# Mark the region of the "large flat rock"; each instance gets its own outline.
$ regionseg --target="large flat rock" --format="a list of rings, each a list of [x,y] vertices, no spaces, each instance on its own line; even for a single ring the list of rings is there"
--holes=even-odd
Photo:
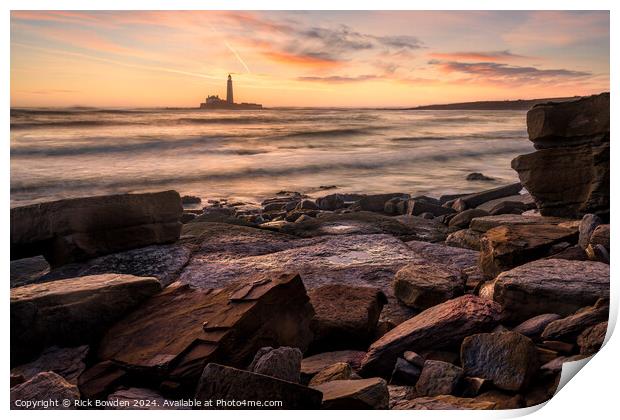
[[[411,262],[422,262],[423,258],[397,238],[386,234],[352,235],[337,235],[291,240],[289,236],[257,229],[226,226],[227,231],[217,236],[205,235],[203,241],[179,276],[180,283],[203,289],[222,287],[245,276],[284,270],[299,273],[305,285],[309,290],[331,284],[342,284],[352,286],[377,287],[388,297],[388,304],[383,310],[382,319],[388,317],[397,323],[409,318],[411,311],[396,301],[393,294],[391,284],[394,274],[403,266]]]
[[[567,316],[575,312],[579,308],[593,304],[600,298],[608,298],[610,282],[609,265],[603,263],[587,261],[577,261],[557,259],[550,259],[531,262],[502,273],[496,278],[493,293],[494,300],[501,304],[511,319],[516,322],[524,321],[534,316],[552,312],[563,316]]]
[[[24,286],[11,289],[11,356],[12,364],[26,361],[34,356],[43,348],[53,344],[71,346],[88,343],[97,338],[107,328],[140,303],[161,289],[160,283],[156,278],[117,274],[104,274],[59,280],[52,282]]]
[[[313,386],[313,388],[323,393],[322,408],[331,410],[340,409],[356,410],[365,409],[388,409],[389,395],[386,381],[380,378],[371,378],[367,379],[347,380],[336,380]]]
[[[173,242],[179,238],[181,227],[180,218],[183,211],[179,194],[175,190],[156,193],[127,194],[100,196],[62,200],[15,208],[11,209],[11,260],[39,255],[43,255],[53,267],[119,251],[147,246],[153,244]]]
[[[528,226],[543,225],[564,225],[571,222],[570,219],[555,217],[548,217],[506,214],[501,215],[486,216],[473,219],[470,225],[470,229],[479,232],[483,233],[493,228],[504,225],[515,226],[519,226],[524,225]]]
[[[401,356],[405,351],[413,351],[420,353],[430,350],[439,350],[459,345],[463,338],[475,333],[486,332],[495,327],[500,319],[500,307],[497,303],[471,295],[466,295],[448,301],[428,309],[415,316],[391,330],[371,345],[362,363],[361,371],[364,376],[376,374],[386,376],[390,374],[397,358]]]
[[[110,360],[118,363],[131,371],[177,382],[181,385],[194,386],[207,362],[216,362],[237,367],[245,367],[251,362],[258,349],[267,346],[275,347],[288,346],[306,350],[312,336],[309,325],[314,313],[300,276],[284,273],[247,277],[223,288],[211,290],[199,290],[186,285],[174,284],[149,300],[109,329],[101,341],[98,353],[99,360]]]

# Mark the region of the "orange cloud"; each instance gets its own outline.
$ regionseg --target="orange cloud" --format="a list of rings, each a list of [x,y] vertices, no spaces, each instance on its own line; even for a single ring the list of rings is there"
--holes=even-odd
[[[296,54],[280,51],[270,50],[272,51],[263,51],[261,54],[265,57],[273,61],[283,64],[287,64],[297,66],[326,69],[337,67],[343,64],[342,62],[334,59],[301,54]]]

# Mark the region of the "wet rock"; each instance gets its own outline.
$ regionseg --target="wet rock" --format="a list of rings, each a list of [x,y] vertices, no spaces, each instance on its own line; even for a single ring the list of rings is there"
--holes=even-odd
[[[411,350],[419,353],[428,350],[459,345],[462,339],[472,334],[491,330],[500,320],[500,307],[496,303],[470,295],[465,295],[430,308],[397,326],[371,345],[362,363],[361,371],[363,376],[374,374],[390,374],[397,359],[404,351]]]
[[[426,360],[420,376],[416,384],[416,393],[421,396],[433,396],[453,394],[457,392],[463,376],[463,369],[457,366],[442,361],[432,360]]]
[[[415,390],[413,386],[409,386],[393,385],[388,385],[389,399],[389,409],[393,409],[397,405],[405,403],[415,398]]]
[[[313,201],[309,199],[303,199],[297,204],[296,208],[302,210],[318,210],[319,206]]]
[[[188,204],[200,204],[202,200],[201,199],[200,197],[196,196],[189,195],[185,195],[181,197],[181,203],[185,205]]]
[[[597,216],[593,214],[587,214],[583,216],[583,217],[579,225],[579,236],[578,245],[585,250],[590,242],[590,238],[596,227],[602,223],[601,219]]]
[[[280,347],[275,349],[271,347],[262,347],[256,354],[248,369],[253,372],[273,377],[287,381],[296,383],[300,383],[300,375],[302,355],[301,351],[297,348],[285,347]]]
[[[243,277],[282,270],[299,272],[308,290],[331,284],[380,288],[388,298],[388,303],[382,310],[382,319],[392,318],[396,322],[410,317],[411,310],[398,303],[392,292],[391,284],[395,273],[403,266],[420,258],[400,240],[390,235],[378,234],[354,235],[331,235],[315,238],[297,239],[291,236],[257,229],[226,226],[224,230],[212,228],[208,230],[179,277],[179,281],[204,290],[224,286]]]
[[[190,258],[191,250],[189,246],[182,244],[174,244],[170,245],[156,245],[107,255],[89,260],[84,262],[68,264],[53,270],[39,279],[40,283],[60,279],[110,273],[128,274],[143,277],[156,277],[164,287],[174,281]]]
[[[482,401],[472,398],[466,398],[449,395],[438,395],[440,396],[428,397],[421,397],[403,401],[393,406],[392,409],[397,410],[487,410],[494,409],[498,406],[495,402],[489,401]]]
[[[403,358],[410,363],[417,367],[422,368],[424,364],[425,360],[422,356],[415,352],[411,351],[405,351],[403,355]]]
[[[603,321],[607,320],[609,316],[609,310],[608,301],[604,300],[599,300],[594,306],[583,308],[572,315],[559,319],[548,324],[541,335],[544,340],[561,341],[574,341],[577,337],[584,329]]]
[[[519,215],[523,213],[528,209],[526,205],[520,202],[503,201],[492,208],[490,212],[488,212],[492,215],[513,214]]]
[[[341,194],[331,194],[324,197],[318,198],[315,203],[317,204],[319,209],[322,210],[333,211],[345,207],[345,200]]]
[[[528,113],[528,134],[538,151],[525,155],[519,156],[512,161],[512,168],[517,171],[523,184],[535,199],[542,214],[551,216],[578,217],[588,213],[596,214],[604,219],[609,218],[609,92],[564,103],[553,103],[535,106]]]
[[[499,187],[483,191],[460,197],[453,203],[452,208],[459,212],[469,209],[477,207],[484,203],[489,201],[518,194],[522,188],[520,182],[508,185]]]
[[[166,399],[160,394],[153,390],[142,388],[128,388],[118,390],[108,396],[107,401],[112,404],[106,407],[106,409],[113,410],[119,409],[126,410],[160,410],[185,409],[176,405],[174,401]]]
[[[580,354],[585,355],[592,355],[599,351],[603,344],[605,339],[608,327],[608,322],[606,321],[586,328],[578,337],[577,342],[580,348]]]
[[[479,377],[490,380],[498,388],[509,391],[518,391],[526,387],[538,369],[539,364],[535,345],[530,339],[520,334],[511,332],[476,334],[468,337],[463,341],[461,349],[461,357],[463,369],[466,375]]]
[[[487,212],[497,214],[505,214],[510,211],[502,212],[502,209],[508,210],[512,207],[521,207],[527,210],[535,209],[536,205],[533,199],[529,193],[517,194],[499,198],[488,201],[476,207],[476,208],[487,211]]]
[[[33,257],[15,260],[10,262],[10,288],[17,287],[38,282],[40,278],[49,272],[50,267],[46,260],[41,256],[37,256]]]
[[[409,198],[409,194],[401,193],[389,193],[385,194],[364,195],[358,202],[359,208],[364,211],[377,212],[383,212],[385,207],[385,203],[389,200],[398,197]]]
[[[352,379],[354,373],[351,367],[348,363],[339,362],[325,368],[312,377],[308,385],[312,387],[318,385],[335,380],[345,380]]]
[[[61,200],[11,209],[11,259],[15,259],[43,255],[52,267],[124,250],[143,247],[153,244],[169,243],[178,240],[181,227],[180,218],[183,211],[179,194],[175,190],[155,193],[113,195]]]
[[[417,366],[405,359],[398,357],[391,375],[390,384],[415,385],[419,378],[421,373],[421,367]]]
[[[241,401],[281,401],[283,406],[271,408],[286,409],[315,409],[321,407],[321,392],[295,383],[289,382],[269,376],[237,369],[228,366],[224,366],[214,363],[208,363],[204,369],[200,378],[196,391],[195,398],[204,401],[208,400]],[[243,405],[237,406],[218,406],[214,404],[213,409],[242,409],[255,408]]]
[[[471,229],[463,229],[452,233],[447,236],[445,243],[450,246],[473,250],[478,251],[480,250],[480,233]]]
[[[442,215],[455,213],[455,210],[453,209],[430,203],[424,200],[414,199],[409,199],[407,205],[407,215],[417,216],[421,215],[425,213],[430,213],[435,217],[442,216]]]
[[[45,349],[37,359],[31,362],[15,367],[11,369],[11,375],[20,376],[25,380],[29,380],[33,377],[42,372],[53,372],[61,376],[68,382],[72,384],[77,384],[78,378],[86,368],[85,360],[89,350],[87,345],[71,348],[66,348],[52,347]]]
[[[408,200],[402,197],[396,197],[389,200],[385,203],[384,209],[384,213],[392,215],[401,215],[406,214],[407,210],[407,202]]]
[[[75,409],[74,402],[80,398],[79,392],[76,386],[70,383],[54,372],[42,372],[25,382],[10,389],[11,410],[30,409],[61,409],[59,410]],[[36,404],[41,404],[50,403],[49,407],[39,405],[35,406],[27,407],[25,403]],[[63,403],[67,399],[71,405],[66,408]]]
[[[87,343],[99,337],[102,332],[131,309],[150,296],[158,292],[161,288],[159,281],[151,277],[141,277],[119,274],[103,274],[99,275],[72,278],[39,284],[29,285],[11,289],[11,364],[22,363],[32,358],[44,348],[55,344],[63,346],[73,346]]]
[[[362,360],[365,355],[365,351],[349,350],[344,350],[340,351],[326,352],[303,358],[301,364],[301,368],[302,382],[305,382],[325,369],[337,363],[346,363],[355,371],[359,369]]]
[[[562,316],[557,314],[541,314],[525,321],[515,327],[513,331],[521,334],[531,338],[539,338],[546,326],[552,322],[562,318]]]
[[[577,230],[553,225],[515,225],[511,226],[500,226],[490,229],[481,236],[480,241],[481,246],[480,263],[481,271],[489,278],[495,277],[501,272],[522,264],[547,256],[550,252],[553,245],[563,242],[576,242],[578,234]]]
[[[594,304],[598,298],[605,298],[609,296],[609,265],[597,262],[553,259],[534,261],[502,273],[497,277],[494,287],[494,300],[502,305],[508,317],[513,321],[520,322],[537,315],[552,312],[564,316],[570,315],[579,308]]]
[[[386,381],[380,378],[368,378],[370,379],[348,380],[338,380],[332,381],[312,387],[323,394],[322,409],[347,409],[351,410],[360,409],[388,409],[389,395]]]
[[[393,284],[394,288],[394,295],[404,304],[413,308],[423,310],[456,297],[462,295],[464,291],[464,279],[459,270],[452,269],[444,265],[428,263],[412,263],[403,267],[396,273]]]
[[[437,219],[427,219],[420,217],[406,215],[393,217],[406,226],[408,230],[404,235],[400,236],[404,241],[415,240],[431,242],[441,242],[445,240],[447,235],[448,230],[446,226]]]
[[[469,209],[459,213],[450,220],[449,225],[452,228],[465,229],[469,227],[471,220],[477,217],[482,217],[487,216],[490,214],[484,210],[478,209]]]
[[[451,266],[461,270],[465,270],[471,267],[477,266],[479,257],[479,252],[472,250],[451,246],[447,246],[441,243],[432,243],[420,241],[409,241],[405,244],[417,254],[421,256],[425,260],[431,262],[444,264],[446,266]]]
[[[475,218],[470,222],[470,229],[482,233],[496,227],[505,225],[510,226],[525,226],[548,225],[560,225],[564,227],[571,227],[577,230],[578,226],[567,226],[567,222],[572,222],[568,219],[555,217],[544,217],[532,215],[519,215],[505,214],[503,215],[488,216]]]
[[[266,346],[289,346],[306,350],[312,336],[309,325],[313,312],[303,284],[299,275],[271,273],[260,276],[248,277],[227,286],[212,290],[198,290],[186,285],[174,284],[153,297],[108,330],[101,341],[98,354],[99,360],[114,360],[136,374],[156,374],[161,378],[175,381],[192,387],[207,363],[217,362],[236,367],[246,367],[260,348]]]
[[[471,173],[466,176],[466,180],[471,181],[492,181],[495,179],[478,172],[474,172],[472,173]]]
[[[104,399],[122,382],[127,378],[127,371],[116,363],[109,361],[105,361],[96,364],[88,369],[79,376],[78,381],[79,390],[83,398],[90,399]]]
[[[311,324],[311,328],[314,334],[314,340],[311,345],[312,351],[319,351],[358,348],[366,348],[374,336],[381,311],[387,299],[384,293],[379,288],[360,287],[338,284],[334,284],[316,288],[309,292],[310,301],[315,311],[315,315]]]

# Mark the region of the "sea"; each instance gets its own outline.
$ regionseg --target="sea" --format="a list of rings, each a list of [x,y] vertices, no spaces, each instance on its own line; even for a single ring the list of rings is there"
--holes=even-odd
[[[258,202],[281,191],[297,191],[315,197],[335,192],[366,193],[400,192],[434,196],[483,190],[519,180],[509,164],[515,156],[535,151],[526,134],[526,111],[449,111],[331,108],[275,108],[251,111],[180,109],[107,109],[79,108],[11,108],[10,121],[11,207],[74,197],[174,189],[185,195],[197,195],[204,200],[228,198],[248,202]],[[465,176],[472,172],[480,172],[495,179],[491,181],[468,181]]]

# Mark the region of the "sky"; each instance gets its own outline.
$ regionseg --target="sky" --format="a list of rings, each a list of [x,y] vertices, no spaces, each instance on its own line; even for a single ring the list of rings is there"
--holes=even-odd
[[[11,16],[11,107],[99,106],[104,107],[196,107],[209,94],[226,95],[226,75],[231,74],[234,81],[236,102],[256,102],[268,106],[396,107],[480,100],[500,100],[587,95],[609,90],[609,11],[226,11],[12,11]]]

